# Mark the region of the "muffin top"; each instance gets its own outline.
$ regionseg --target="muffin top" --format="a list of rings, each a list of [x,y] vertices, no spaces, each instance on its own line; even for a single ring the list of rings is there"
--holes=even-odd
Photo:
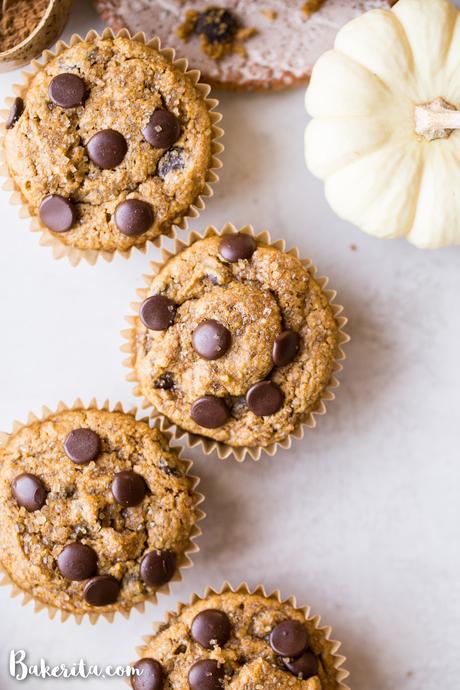
[[[185,559],[196,518],[192,479],[185,475],[186,466],[168,446],[166,438],[156,429],[128,414],[90,409],[60,411],[43,421],[37,421],[15,432],[0,450],[0,549],[2,564],[17,585],[43,603],[77,614],[93,611],[127,609],[147,598],[172,578]]]
[[[221,594],[212,594],[182,609],[178,615],[173,615],[141,649],[142,658],[135,666],[144,672],[132,682],[134,688],[148,687],[157,690],[163,688],[201,690],[221,690],[225,688],[236,690],[331,690],[337,688],[336,673],[330,647],[322,632],[316,628],[312,620],[307,620],[303,612],[275,598],[256,594],[226,592]],[[153,677],[158,676],[158,683],[140,685],[142,679]]]
[[[172,224],[187,215],[190,206],[204,190],[211,161],[212,124],[205,98],[189,77],[154,48],[124,37],[82,41],[65,50],[44,66],[30,82],[19,110],[15,101],[15,117],[10,117],[5,140],[6,154],[9,171],[33,214],[64,243],[85,250],[126,250],[169,231]]]
[[[298,258],[261,242],[246,233],[210,237],[198,241],[168,261],[152,281],[147,299],[142,303],[135,327],[135,369],[142,393],[162,413],[179,426],[193,433],[204,435],[233,446],[264,446],[284,438],[296,428],[314,407],[330,379],[338,346],[338,327],[326,295]]]

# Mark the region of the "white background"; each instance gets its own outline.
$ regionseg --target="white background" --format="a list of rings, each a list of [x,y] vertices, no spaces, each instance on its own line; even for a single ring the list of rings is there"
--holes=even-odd
[[[10,649],[26,648],[32,662],[43,656],[54,664],[83,658],[97,664],[123,664],[135,658],[133,650],[154,620],[192,592],[223,581],[263,583],[314,607],[342,641],[354,690],[457,690],[460,653],[460,491],[459,248],[423,253],[402,241],[382,242],[368,237],[336,218],[324,200],[322,185],[304,169],[302,139],[306,121],[301,90],[277,95],[221,96],[226,132],[225,165],[216,194],[196,226],[251,223],[299,246],[304,256],[311,256],[322,273],[329,275],[349,316],[352,339],[338,397],[318,426],[288,452],[281,450],[275,458],[240,464],[194,453],[208,514],[195,567],[158,606],[114,623],[83,624],[52,622],[0,589],[0,689],[13,690],[22,685],[8,677],[7,658]],[[149,260],[144,255],[73,269],[65,260],[55,261],[8,203],[8,193],[0,192],[1,225],[0,278],[1,312],[0,429],[7,431],[15,418],[23,420],[28,411],[80,396],[134,403],[130,385],[124,379],[119,331]],[[79,1],[65,35],[102,26],[89,4]],[[73,681],[72,689],[122,687],[120,680]],[[18,73],[0,75],[0,96],[7,96]],[[28,689],[68,687],[64,681],[30,681]],[[159,258],[158,250],[150,249],[149,258]]]

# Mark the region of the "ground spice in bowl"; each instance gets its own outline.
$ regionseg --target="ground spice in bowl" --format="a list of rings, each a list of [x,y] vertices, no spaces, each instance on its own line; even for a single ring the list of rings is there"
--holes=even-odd
[[[28,37],[33,32],[40,22],[44,15],[50,3],[50,0],[14,0],[4,13],[0,10],[0,52],[4,52],[18,45]]]

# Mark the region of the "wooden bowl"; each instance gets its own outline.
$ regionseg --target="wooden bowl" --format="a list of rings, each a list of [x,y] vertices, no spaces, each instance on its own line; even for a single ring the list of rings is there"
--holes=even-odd
[[[73,0],[50,0],[47,10],[39,23],[29,36],[25,40],[6,51],[0,53],[0,72],[4,72],[15,69],[29,62],[33,59],[37,57],[57,39],[62,32],[69,16]]]

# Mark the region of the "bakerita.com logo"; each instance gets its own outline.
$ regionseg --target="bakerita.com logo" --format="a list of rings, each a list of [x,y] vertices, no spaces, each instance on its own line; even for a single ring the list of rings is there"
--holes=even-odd
[[[143,672],[131,665],[105,666],[100,666],[96,664],[90,664],[81,658],[76,662],[72,664],[62,664],[52,665],[43,658],[31,663],[25,650],[13,650],[10,651],[9,660],[9,675],[19,681],[23,681],[30,677],[39,678],[45,680],[56,679],[85,678],[99,678],[101,679],[140,676]]]

